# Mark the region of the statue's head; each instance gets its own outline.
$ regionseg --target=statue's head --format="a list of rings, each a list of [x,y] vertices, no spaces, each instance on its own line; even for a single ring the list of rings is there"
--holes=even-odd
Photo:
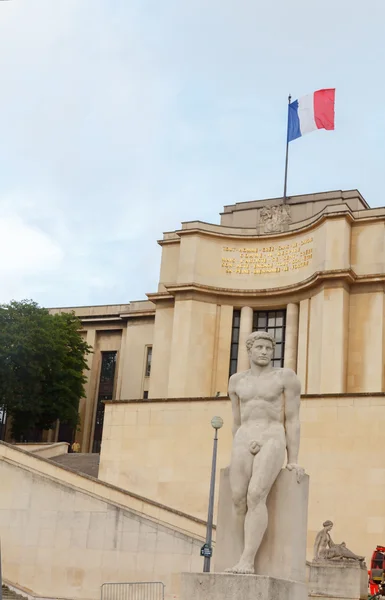
[[[333,522],[329,520],[328,520],[323,523],[323,526],[326,531],[330,531],[331,530],[333,526]]]
[[[266,366],[270,363],[273,357],[275,345],[275,340],[270,334],[264,331],[255,331],[248,336],[246,340],[246,345],[250,360],[252,362],[261,367]]]

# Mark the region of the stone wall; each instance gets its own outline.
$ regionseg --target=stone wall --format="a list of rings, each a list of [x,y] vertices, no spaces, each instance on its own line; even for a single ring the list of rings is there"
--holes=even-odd
[[[21,449],[32,453],[36,456],[42,457],[48,459],[68,454],[68,450],[69,444],[65,442],[60,442],[56,443],[47,443],[43,444],[31,443],[25,443],[15,444],[16,447]]]
[[[229,400],[191,400],[138,403],[120,403],[106,404],[99,474],[100,479],[129,490],[141,490],[141,494],[151,498],[156,498],[168,505],[203,519],[207,519],[207,510],[214,431],[210,424],[211,418],[218,413],[224,420],[224,426],[219,433],[218,471],[228,464],[231,442],[231,409]]]
[[[331,518],[335,523],[333,540],[346,542],[349,547],[368,558],[376,545],[385,543],[385,459],[382,450],[383,433],[385,429],[385,394],[371,395],[342,395],[336,396],[303,396],[301,410],[302,426],[300,460],[310,477],[310,494],[308,532],[308,559],[312,557],[314,539],[324,520]],[[219,433],[218,458],[218,471],[229,464],[231,445],[231,406],[227,399],[183,399],[178,401],[119,403],[106,405],[105,423],[99,477],[116,485],[158,500],[163,503],[201,518],[206,518],[211,464],[213,431],[210,425],[211,418],[218,413],[224,420],[224,426]]]
[[[385,314],[384,287],[385,259],[385,208],[370,209],[357,190],[290,197],[285,210],[277,198],[225,207],[221,225],[192,221],[183,224],[180,230],[165,233],[159,243],[163,247],[158,290],[148,294],[150,301],[134,302],[125,305],[75,308],[75,313],[83,320],[84,334],[94,351],[88,358],[86,397],[80,401],[81,427],[76,435],[84,453],[92,448],[102,351],[117,351],[116,377],[113,399],[121,399],[210,397],[227,394],[234,308],[246,316],[240,328],[245,335],[252,330],[252,310],[287,310],[285,366],[293,367],[300,376],[303,394],[351,394],[385,392]],[[267,207],[278,226],[290,207],[292,220],[283,227],[260,228],[262,211]],[[151,375],[145,376],[146,356],[148,346],[153,346]],[[247,353],[240,346],[238,360],[238,366],[247,365]]]
[[[54,598],[95,599],[100,597],[100,587],[104,582],[162,581],[166,584],[167,598],[178,598],[180,571],[201,570],[202,562],[199,552],[203,540],[204,525],[159,505],[131,495],[88,477],[83,477],[30,454],[0,443],[0,534],[2,545],[3,577],[32,591],[35,595]],[[187,533],[187,527],[200,533]]]

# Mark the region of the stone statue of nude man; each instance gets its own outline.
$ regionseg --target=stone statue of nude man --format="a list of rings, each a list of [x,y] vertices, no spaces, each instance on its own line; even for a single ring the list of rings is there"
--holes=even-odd
[[[271,363],[274,352],[275,339],[265,331],[257,331],[248,336],[246,344],[250,360],[250,369],[233,375],[229,382],[229,395],[231,400],[233,413],[233,444],[230,468],[230,482],[232,495],[235,542],[242,552],[241,557],[237,565],[227,571],[232,573],[247,574],[254,574],[254,561],[268,523],[268,516],[266,504],[267,497],[283,465],[287,451],[287,469],[296,472],[298,483],[302,478],[305,470],[298,465],[300,430],[299,415],[301,386],[298,377],[290,368],[274,368]]]

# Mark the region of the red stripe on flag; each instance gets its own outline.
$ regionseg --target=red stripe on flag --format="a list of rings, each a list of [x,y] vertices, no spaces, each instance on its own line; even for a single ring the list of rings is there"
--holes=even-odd
[[[322,89],[324,90],[319,90],[314,93],[314,117],[316,125],[318,129],[334,130],[334,123],[335,89]]]

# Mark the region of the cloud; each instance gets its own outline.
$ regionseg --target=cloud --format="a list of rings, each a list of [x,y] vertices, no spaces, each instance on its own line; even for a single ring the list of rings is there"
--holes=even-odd
[[[0,301],[7,302],[12,297],[24,298],[29,296],[29,290],[25,280],[40,276],[49,277],[51,272],[59,267],[64,255],[63,251],[51,237],[26,223],[19,216],[0,217],[0,270],[1,290]]]
[[[37,273],[57,268],[64,255],[63,251],[49,236],[27,224],[23,222],[19,216],[0,218],[0,253],[2,257],[0,264],[0,272],[1,276],[11,273],[15,275],[19,275]]]
[[[300,140],[290,148],[289,194],[358,187],[373,205],[380,203],[385,120],[381,103],[385,85],[377,75],[385,53],[382,41],[383,5],[376,1],[352,9],[351,2],[326,0],[314,24],[314,7],[304,0],[256,3],[252,0],[206,0],[32,0],[0,1],[0,226],[6,237],[1,247],[16,267],[3,266],[2,301],[29,296],[47,306],[118,303],[141,298],[157,288],[160,250],[156,243],[163,231],[179,228],[181,220],[197,219],[218,222],[223,204],[282,194],[287,94],[304,94],[323,86],[337,86],[337,131],[332,134],[321,132]]]

